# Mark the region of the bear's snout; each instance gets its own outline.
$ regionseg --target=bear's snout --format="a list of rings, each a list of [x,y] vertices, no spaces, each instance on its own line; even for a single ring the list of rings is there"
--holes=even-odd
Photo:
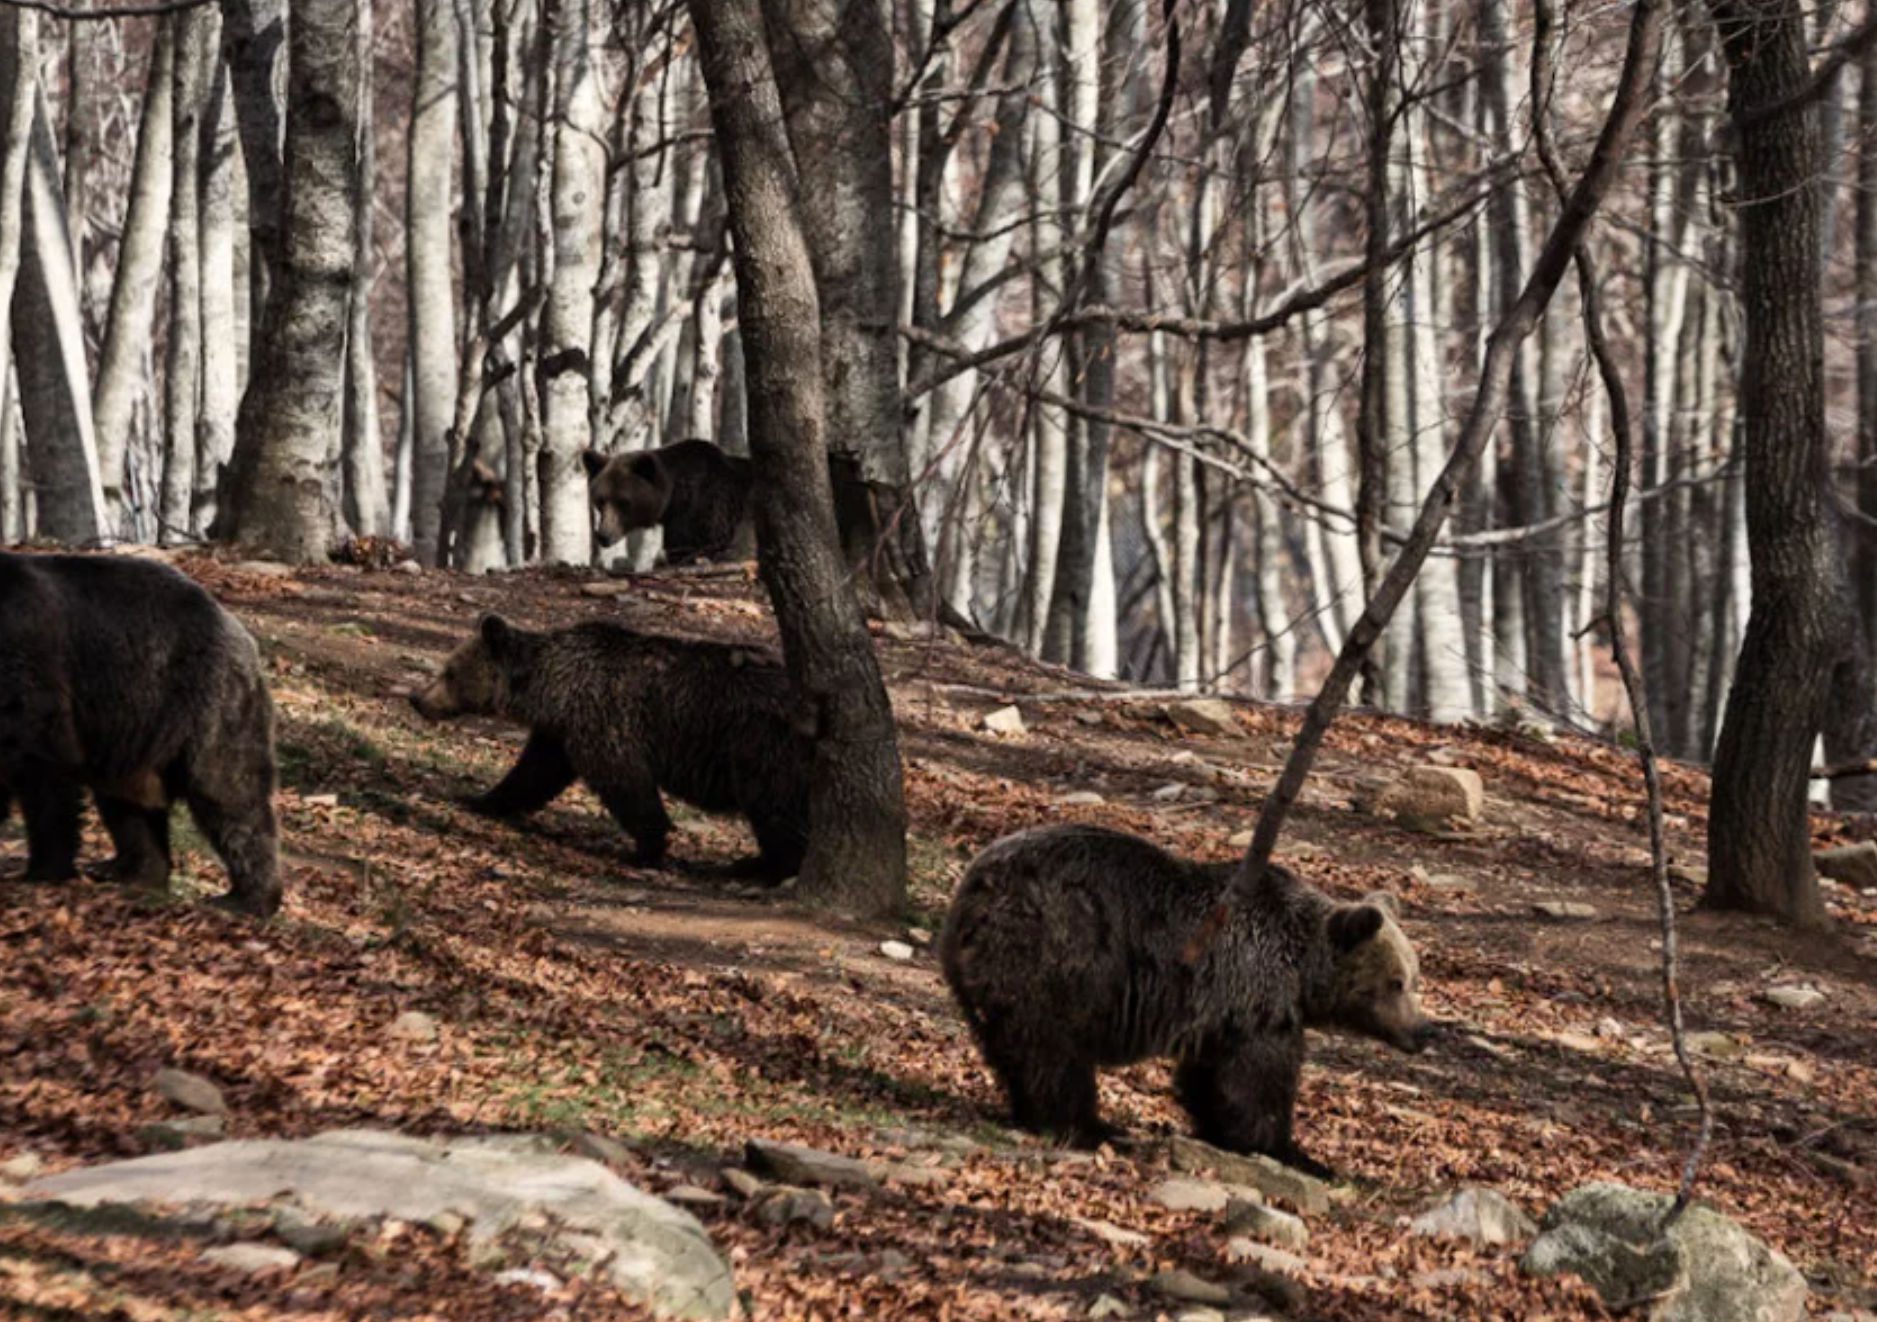
[[[1396,1036],[1394,1043],[1399,1049],[1411,1054],[1419,1054],[1427,1049],[1443,1032],[1443,1027],[1439,1022],[1429,1019],[1422,1019],[1410,1025]]]
[[[447,701],[440,699],[434,684],[414,691],[410,695],[410,701],[414,709],[427,720],[436,721],[444,719],[453,713]]]

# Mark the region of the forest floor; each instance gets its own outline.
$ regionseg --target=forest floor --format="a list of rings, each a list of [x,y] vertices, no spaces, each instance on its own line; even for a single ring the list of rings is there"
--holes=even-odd
[[[169,1112],[149,1081],[166,1064],[208,1075],[228,1097],[232,1137],[295,1136],[355,1125],[419,1132],[598,1132],[626,1145],[622,1174],[656,1193],[682,1183],[715,1189],[753,1136],[862,1156],[904,1157],[941,1139],[948,1178],[924,1187],[836,1193],[833,1228],[764,1226],[733,1198],[699,1211],[757,1318],[1082,1318],[1104,1293],[1155,1317],[1146,1277],[1167,1267],[1229,1277],[1216,1218],[1165,1210],[1148,1196],[1168,1168],[1161,1136],[1182,1130],[1164,1065],[1107,1074],[1101,1101],[1133,1141],[1085,1158],[1013,1136],[928,950],[896,962],[880,943],[937,926],[971,855],[1000,834],[1053,819],[1109,823],[1196,856],[1229,857],[1284,756],[1297,710],[1240,703],[1237,737],[1191,737],[1165,720],[1164,703],[982,646],[879,637],[903,737],[915,909],[904,925],[849,923],[725,880],[717,867],[748,849],[742,824],[678,810],[671,870],[633,869],[623,837],[582,791],[520,828],[468,815],[452,799],[495,780],[520,743],[516,732],[477,722],[427,726],[401,697],[490,608],[534,626],[610,615],[660,630],[738,641],[774,639],[755,585],[739,574],[651,576],[594,597],[577,577],[530,573],[486,579],[335,568],[284,575],[192,558],[181,561],[252,628],[266,653],[278,707],[287,906],[265,927],[196,902],[225,883],[200,838],[181,827],[176,899],[155,899],[96,884],[25,886],[19,821],[0,833],[0,1158],[35,1153],[49,1171],[144,1152],[138,1129]],[[1515,1252],[1410,1236],[1402,1218],[1461,1182],[1494,1186],[1536,1215],[1568,1189],[1597,1177],[1668,1190],[1691,1139],[1691,1107],[1661,1026],[1656,922],[1634,760],[1589,739],[1430,726],[1358,713],[1339,721],[1278,857],[1337,897],[1392,890],[1422,955],[1430,1011],[1462,1028],[1421,1057],[1336,1038],[1314,1039],[1297,1115],[1300,1141],[1355,1184],[1356,1199],[1309,1219],[1307,1316],[1338,1319],[1601,1317],[1587,1288],[1521,1277]],[[1700,1193],[1800,1265],[1820,1312],[1877,1304],[1877,892],[1832,888],[1833,932],[1801,937],[1759,921],[1694,911],[1698,874],[1683,872],[1678,891],[1689,1026],[1730,1034],[1735,1051],[1707,1062],[1719,1118]],[[0,1314],[42,1317],[633,1316],[607,1289],[571,1280],[549,1296],[472,1271],[460,1242],[418,1227],[282,1282],[207,1266],[192,1246],[48,1229],[0,1210]],[[1430,758],[1478,769],[1488,794],[1480,826],[1438,835],[1411,832],[1353,807],[1371,781]],[[1702,859],[1705,777],[1667,768],[1673,856],[1692,870]],[[1803,1011],[1764,1003],[1768,987],[1796,981],[1826,993]],[[414,1009],[442,1024],[435,1042],[403,1041],[388,1026]],[[1593,905],[1594,919],[1560,922],[1533,910],[1542,899]],[[988,734],[983,715],[1014,700],[1027,731]],[[1093,1220],[1141,1233],[1118,1246],[1086,1228]],[[1819,816],[1819,842],[1846,839],[1845,824]],[[93,823],[86,857],[109,852]]]

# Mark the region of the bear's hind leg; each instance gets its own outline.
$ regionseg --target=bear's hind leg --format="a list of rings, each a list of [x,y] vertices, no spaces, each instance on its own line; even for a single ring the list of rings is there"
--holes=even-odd
[[[664,862],[672,823],[662,804],[656,784],[649,775],[633,774],[621,775],[615,772],[603,780],[589,777],[589,784],[613,818],[633,839],[635,846],[631,859],[638,866],[655,867]]]
[[[1265,1033],[1217,1033],[1203,1042],[1176,1068],[1176,1089],[1181,1104],[1192,1119],[1196,1135],[1203,1141],[1227,1151],[1262,1154],[1323,1179],[1335,1173],[1306,1154],[1294,1141],[1292,1130],[1295,1097],[1304,1054],[1302,1032],[1296,1031]]]
[[[215,902],[221,907],[267,918],[279,909],[282,894],[278,856],[278,829],[271,799],[276,780],[272,741],[272,708],[264,690],[257,690],[219,721],[209,736],[195,743],[170,778],[189,807],[193,819],[219,855],[230,876],[230,891]]]
[[[100,794],[97,799],[100,814],[116,848],[116,856],[107,867],[111,880],[138,887],[159,890],[167,889],[171,865],[168,806],[153,809],[127,800]]]
[[[25,876],[28,881],[62,881],[76,879],[82,805],[82,788],[78,780],[67,773],[51,766],[42,765],[29,768],[13,783],[26,821],[28,844],[28,864]]]
[[[979,1027],[980,1044],[986,1059],[1002,1084],[1016,1125],[1028,1131],[1059,1136],[1080,1147],[1096,1147],[1119,1132],[1100,1119],[1094,1064],[1051,1049],[1003,1041],[996,1029],[986,1024]]]
[[[747,816],[758,845],[758,855],[752,859],[740,860],[734,870],[740,875],[760,876],[776,884],[799,873],[808,846],[805,826],[790,818],[750,811]]]
[[[546,806],[567,789],[577,777],[562,742],[549,734],[536,732],[531,734],[516,764],[496,785],[486,792],[462,799],[463,806],[478,814],[494,817],[515,817],[528,815]]]

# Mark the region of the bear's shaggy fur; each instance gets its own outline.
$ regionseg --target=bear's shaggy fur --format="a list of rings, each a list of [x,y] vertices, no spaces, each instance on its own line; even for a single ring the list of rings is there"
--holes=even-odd
[[[515,767],[492,790],[469,801],[470,808],[491,816],[521,816],[547,805],[577,779],[584,780],[635,843],[634,861],[651,866],[664,860],[671,823],[659,797],[661,789],[705,811],[743,813],[757,838],[760,854],[739,867],[777,882],[798,872],[806,847],[812,742],[791,722],[793,695],[784,669],[753,651],[728,645],[643,634],[611,622],[592,622],[546,633],[527,632],[494,615],[483,617],[476,636],[455,650],[434,682],[411,698],[418,711],[431,720],[471,713],[504,717],[529,728],[529,739]]]
[[[665,560],[674,565],[702,557],[727,560],[749,559],[755,554],[751,509],[752,468],[749,459],[730,455],[708,440],[690,439],[656,449],[606,456],[589,449],[583,457],[596,517],[595,537],[603,547],[612,545],[629,532],[662,525]]]
[[[1201,1139],[1224,1149],[1265,1154],[1312,1173],[1325,1173],[1292,1139],[1292,1115],[1307,1028],[1333,1028],[1375,1037],[1407,1052],[1421,1049],[1431,1029],[1417,1003],[1418,962],[1384,895],[1356,905],[1338,904],[1274,865],[1252,895],[1235,904],[1225,926],[1190,966],[1183,955],[1230,883],[1236,865],[1189,863],[1127,833],[1066,824],[1022,832],[993,843],[969,867],[951,907],[939,946],[944,974],[1020,1125],[1093,1145],[1112,1133],[1097,1114],[1096,1069],[1166,1056],[1175,1059],[1177,1092]]]
[[[169,567],[148,561],[106,556],[0,554],[0,821],[15,798],[24,810],[29,846],[28,879],[61,880],[76,876],[83,788],[90,787],[117,851],[111,871],[123,881],[161,888],[170,872],[169,807],[181,798],[228,868],[232,884],[224,905],[266,917],[279,907],[273,714],[257,648],[246,630],[199,586]]]

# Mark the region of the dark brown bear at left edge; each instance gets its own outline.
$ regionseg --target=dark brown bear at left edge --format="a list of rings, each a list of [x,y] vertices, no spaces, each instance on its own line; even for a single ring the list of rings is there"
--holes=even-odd
[[[0,554],[0,820],[14,800],[24,809],[29,849],[28,880],[62,880],[76,877],[83,790],[90,789],[117,852],[110,871],[120,880],[151,887],[166,886],[170,869],[169,806],[180,798],[229,871],[232,890],[218,903],[256,915],[269,916],[280,906],[272,708],[257,647],[248,632],[196,583],[161,563],[111,556]]]
[[[812,741],[792,723],[792,690],[783,667],[745,647],[640,633],[613,622],[590,622],[551,632],[529,633],[492,614],[481,619],[476,635],[453,651],[436,680],[411,698],[419,713],[434,721],[464,714],[502,717],[528,728],[530,736],[515,767],[491,790],[466,802],[471,809],[490,816],[520,816],[543,808],[578,779],[585,782],[635,843],[634,862],[652,866],[664,861],[671,824],[660,797],[661,790],[708,812],[741,812],[755,833],[760,855],[738,865],[738,870],[776,883],[797,873],[806,850]]]
[[[1020,832],[994,843],[970,865],[952,903],[939,948],[943,972],[986,1059],[1005,1088],[1017,1124],[1093,1146],[1113,1134],[1097,1112],[1096,1070],[1159,1057],[1174,1059],[1177,1095],[1202,1140],[1231,1151],[1263,1154],[1316,1175],[1331,1173],[1298,1146],[1291,1127],[1307,1029],[1334,1029],[1380,1040],[1403,1051],[1420,1051],[1435,1030],[1419,1009],[1419,963],[1386,895],[1341,905],[1274,864],[1250,895],[1233,895],[1234,863],[1197,863],[1172,856],[1146,840],[1099,827],[1063,824]],[[1201,942],[1221,901],[1230,901],[1222,928]]]

